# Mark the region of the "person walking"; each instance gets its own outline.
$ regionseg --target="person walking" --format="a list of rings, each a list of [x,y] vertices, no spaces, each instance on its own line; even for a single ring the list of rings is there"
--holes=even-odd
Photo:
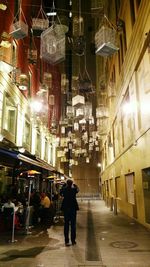
[[[63,198],[61,209],[63,211],[64,215],[64,232],[65,244],[66,246],[70,246],[69,239],[69,225],[71,225],[71,239],[72,245],[75,245],[76,243],[76,220],[77,210],[79,210],[79,208],[78,203],[76,199],[76,195],[79,191],[78,187],[75,185],[71,179],[68,179],[66,185],[64,186],[63,187],[60,193]]]

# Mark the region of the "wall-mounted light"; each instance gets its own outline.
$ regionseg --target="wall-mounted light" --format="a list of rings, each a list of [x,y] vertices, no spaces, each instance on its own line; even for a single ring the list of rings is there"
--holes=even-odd
[[[101,163],[98,163],[97,166],[99,169],[101,167]]]
[[[1,133],[0,135],[0,142],[2,142],[4,138],[4,137]]]
[[[25,148],[24,147],[20,147],[19,149],[18,147],[18,151],[21,153],[24,153],[25,152]]]
[[[36,100],[32,100],[30,104],[31,108],[34,112],[38,112],[42,111],[43,107],[42,103],[40,101]]]

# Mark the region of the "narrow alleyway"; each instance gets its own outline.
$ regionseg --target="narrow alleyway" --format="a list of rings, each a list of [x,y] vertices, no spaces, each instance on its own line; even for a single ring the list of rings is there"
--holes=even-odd
[[[105,204],[103,200],[79,200],[80,210],[78,213],[77,222],[77,244],[74,246],[65,247],[63,235],[63,218],[61,217],[59,221],[54,224],[51,228],[46,231],[39,229],[33,228],[31,235],[24,235],[21,231],[15,232],[15,238],[18,241],[13,243],[7,241],[12,237],[1,232],[0,247],[0,267],[81,267],[85,267],[89,266],[94,267],[98,266],[103,267],[150,267],[150,231],[146,229],[131,219],[121,214],[115,215],[113,213]]]

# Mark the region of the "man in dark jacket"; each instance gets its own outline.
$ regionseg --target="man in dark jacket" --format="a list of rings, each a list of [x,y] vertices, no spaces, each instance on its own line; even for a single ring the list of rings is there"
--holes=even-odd
[[[66,246],[69,246],[69,224],[71,224],[71,239],[72,245],[75,245],[76,243],[76,218],[77,210],[79,210],[78,204],[76,199],[76,195],[79,191],[78,187],[75,185],[71,179],[68,179],[66,184],[67,185],[62,188],[61,194],[63,197],[62,205],[61,209],[64,213],[64,234],[65,242]]]

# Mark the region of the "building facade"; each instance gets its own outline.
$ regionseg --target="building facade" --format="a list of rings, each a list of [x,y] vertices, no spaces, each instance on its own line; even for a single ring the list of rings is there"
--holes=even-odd
[[[108,16],[113,25],[115,25],[117,33],[119,51],[110,57],[103,59],[104,69],[107,70],[107,77],[104,89],[104,94],[103,99],[109,111],[109,118],[107,118],[107,129],[102,137],[101,150],[101,170],[102,190],[103,196],[107,204],[114,209],[115,213],[120,210],[141,223],[147,227],[150,227],[150,215],[149,211],[150,201],[150,164],[149,160],[150,156],[149,148],[150,140],[150,108],[149,104],[150,96],[150,8],[150,1],[142,0],[144,1],[113,1],[108,9]],[[97,56],[97,64],[100,78],[103,73],[99,66],[102,59]],[[98,97],[98,101],[101,101],[102,89]]]

